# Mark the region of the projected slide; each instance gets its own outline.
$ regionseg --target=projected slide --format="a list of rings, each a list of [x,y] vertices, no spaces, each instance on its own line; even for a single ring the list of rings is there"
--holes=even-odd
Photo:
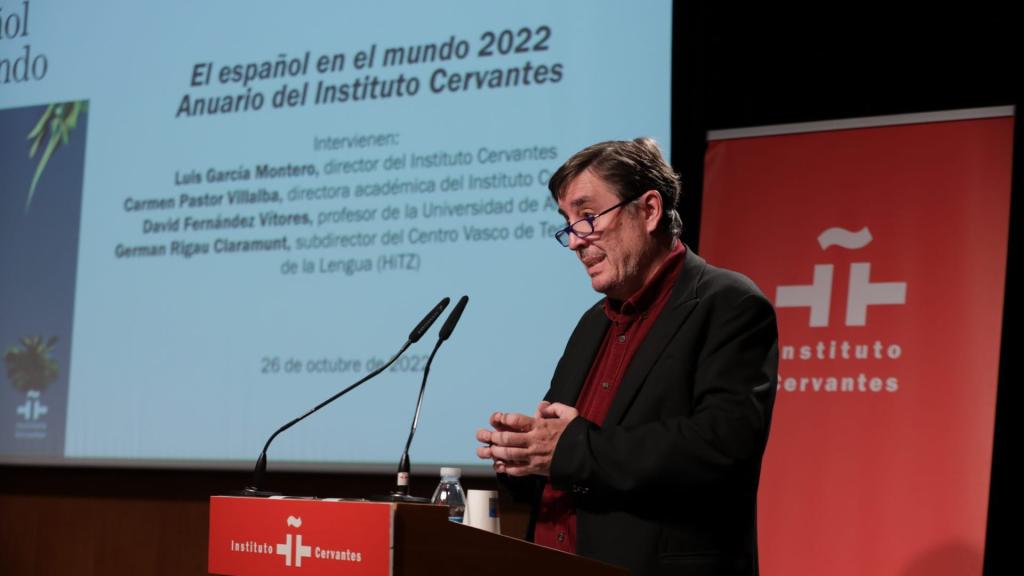
[[[412,456],[414,467],[476,464],[473,434],[494,410],[534,411],[576,319],[596,298],[576,257],[551,239],[562,221],[546,189],[547,178],[571,153],[595,141],[650,135],[670,152],[671,2],[297,2],[53,2],[0,0],[0,353],[0,460],[9,461],[194,464],[217,467],[249,466],[273,430],[377,367],[399,348],[420,318],[443,296],[471,298],[461,323],[434,360]],[[438,325],[387,372],[280,436],[269,451],[270,466],[314,465],[391,469],[405,444],[427,355],[437,337]]]

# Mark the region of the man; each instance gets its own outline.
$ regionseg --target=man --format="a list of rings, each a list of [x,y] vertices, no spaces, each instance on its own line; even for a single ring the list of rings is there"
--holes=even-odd
[[[552,177],[548,186],[568,224],[555,238],[574,251],[586,269],[593,288],[607,296],[585,313],[571,336],[553,376],[550,389],[534,415],[493,413],[489,430],[478,430],[478,457],[492,460],[501,481],[516,497],[533,503],[529,538],[541,544],[626,567],[634,574],[756,574],[756,496],[761,460],[766,443],[777,378],[777,330],[773,307],[752,282],[742,275],[711,266],[679,241],[681,222],[676,210],[680,193],[679,180],[652,139],[598,143],[575,154]]]

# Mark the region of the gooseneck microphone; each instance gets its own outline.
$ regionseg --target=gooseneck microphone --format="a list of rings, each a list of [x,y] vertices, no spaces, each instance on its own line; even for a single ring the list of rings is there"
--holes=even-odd
[[[319,410],[382,372],[392,365],[406,350],[410,345],[420,340],[425,333],[437,319],[450,302],[450,298],[445,297],[428,313],[412,331],[400,350],[381,366],[374,370],[358,381],[330,397],[300,416],[292,420],[275,431],[268,439],[259,456],[254,469],[252,485],[242,490],[242,494],[248,496],[270,496],[279,494],[261,490],[261,486],[267,465],[267,451],[271,443],[278,435]]]
[[[449,338],[459,320],[468,301],[468,296],[463,295],[459,300],[439,332],[438,339],[426,363],[410,432],[403,452],[400,459],[397,475],[396,486],[391,495],[394,500],[427,502],[426,498],[413,497],[408,494],[408,486],[410,471],[409,451],[418,423],[427,380],[431,364],[441,344]]]

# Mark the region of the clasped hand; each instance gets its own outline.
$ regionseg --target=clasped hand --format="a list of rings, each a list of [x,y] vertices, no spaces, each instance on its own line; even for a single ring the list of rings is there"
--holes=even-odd
[[[548,476],[555,447],[568,424],[579,415],[575,408],[559,403],[551,403],[544,401],[539,406],[533,418],[519,413],[493,413],[490,419],[491,430],[482,429],[477,432],[476,439],[485,445],[477,448],[478,458],[492,460],[495,471],[513,476],[523,476],[532,474]]]

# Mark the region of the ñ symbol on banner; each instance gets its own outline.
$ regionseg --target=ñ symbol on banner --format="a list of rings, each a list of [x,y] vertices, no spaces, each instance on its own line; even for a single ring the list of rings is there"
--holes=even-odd
[[[845,322],[847,326],[866,326],[868,306],[905,304],[907,282],[870,282],[871,263],[865,262],[851,262]],[[775,306],[779,308],[796,307],[806,307],[810,309],[809,327],[827,327],[829,322],[834,264],[815,264],[812,283],[805,285],[781,285],[776,288]],[[834,245],[853,250],[862,248],[874,240],[867,226],[855,232],[838,227],[825,229],[818,237],[818,242],[823,251]]]

